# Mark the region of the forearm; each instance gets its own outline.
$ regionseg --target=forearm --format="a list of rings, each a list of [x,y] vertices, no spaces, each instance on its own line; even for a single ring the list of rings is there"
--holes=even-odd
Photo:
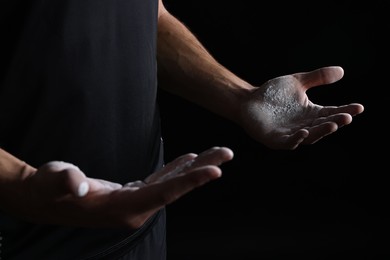
[[[0,209],[8,209],[14,198],[19,195],[18,187],[21,187],[21,183],[28,177],[32,175],[36,170],[35,168],[31,166],[2,149],[0,147]]]
[[[179,21],[168,13],[165,13],[159,17],[158,36],[158,58],[160,86],[169,92],[180,96],[226,118],[237,122],[239,117],[239,109],[240,100],[246,97],[253,87],[248,83],[238,77],[216,61],[191,32]]]

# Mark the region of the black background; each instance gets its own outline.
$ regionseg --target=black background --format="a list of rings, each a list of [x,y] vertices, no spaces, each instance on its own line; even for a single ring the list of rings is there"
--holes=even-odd
[[[345,77],[337,83],[309,90],[308,95],[313,102],[323,105],[340,105],[354,102],[363,103],[366,112],[355,117],[352,123],[313,145],[301,147],[293,151],[276,151],[268,149],[252,140],[238,127],[192,104],[160,91],[159,100],[162,112],[163,128],[167,162],[184,153],[201,151],[215,145],[231,147],[235,153],[235,159],[222,166],[224,173],[222,178],[196,190],[168,206],[168,260],[208,259],[390,259],[390,217],[387,212],[389,205],[388,156],[389,142],[387,105],[389,101],[388,84],[389,65],[386,39],[389,32],[388,9],[383,1],[311,1],[274,1],[270,2],[258,1],[189,0],[181,1],[165,0],[166,7],[189,27],[210,52],[225,66],[252,84],[259,85],[271,78],[291,73],[310,70],[329,65],[341,65],[345,71]]]

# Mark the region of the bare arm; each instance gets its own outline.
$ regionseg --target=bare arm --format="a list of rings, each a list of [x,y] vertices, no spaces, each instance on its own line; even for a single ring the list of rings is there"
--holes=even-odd
[[[153,174],[143,181],[137,181],[123,185],[99,179],[88,178],[79,168],[70,163],[55,161],[44,164],[37,169],[28,165],[0,148],[0,210],[27,221],[45,224],[56,224],[89,227],[120,227],[139,228],[147,219],[164,206],[173,202],[194,189],[220,177],[222,173],[218,166],[234,157],[230,149],[222,147],[213,147],[199,154],[186,154],[169,163],[163,168]]]
[[[158,28],[158,59],[160,86],[169,92],[180,96],[230,120],[237,121],[239,117],[239,108],[235,105],[241,103],[240,99],[245,98],[253,87],[245,81],[241,79],[223,66],[214,58],[210,54],[194,35],[189,31],[185,25],[167,11],[160,0],[160,4]]]
[[[31,166],[0,148],[0,209],[9,208],[11,207],[16,195],[17,196],[22,193],[20,191],[22,185],[19,185],[26,179],[33,174],[37,170]]]
[[[254,139],[273,149],[295,149],[301,144],[313,144],[324,137],[351,123],[352,117],[363,112],[364,108],[361,104],[355,103],[338,106],[326,106],[315,104],[308,98],[306,91],[310,88],[333,83],[341,79],[345,73],[340,66],[329,66],[315,69],[311,71],[284,75],[270,80],[259,86],[254,86],[240,78],[216,61],[189,30],[166,10],[160,0],[160,7],[158,27],[158,59],[160,86],[170,92],[202,106],[211,111],[233,121],[239,125]]]

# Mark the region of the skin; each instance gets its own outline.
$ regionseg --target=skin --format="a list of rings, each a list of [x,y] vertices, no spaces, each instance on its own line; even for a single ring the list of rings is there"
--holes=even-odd
[[[364,111],[362,104],[352,104],[335,107],[326,107],[314,104],[307,98],[306,91],[312,87],[332,83],[341,79],[343,75],[343,69],[337,66],[320,68],[310,72],[292,74],[272,79],[260,86],[254,86],[239,78],[216,61],[186,27],[168,12],[160,0],[159,4],[158,35],[158,60],[160,85],[168,91],[198,104],[219,115],[240,125],[251,137],[272,149],[295,149],[302,144],[312,144],[341,127],[352,122],[352,117]],[[49,162],[36,169],[0,149],[0,205],[3,210],[32,222],[90,227],[125,227],[136,229],[143,225],[147,219],[163,207],[177,200],[191,191],[222,176],[220,165],[233,159],[233,152],[227,147],[213,147],[197,155],[193,153],[182,155],[148,178],[123,185],[102,180],[89,178],[77,167],[67,162]]]
[[[345,71],[339,66],[332,66],[319,68],[309,72],[304,72],[278,77],[270,80],[259,86],[254,86],[240,78],[217,62],[207,51],[187,28],[167,11],[160,1],[161,14],[159,20],[159,27],[158,56],[160,76],[160,85],[169,92],[182,97],[236,123],[257,141],[272,149],[279,149],[292,150],[303,144],[313,144],[322,138],[351,123],[352,117],[365,111],[363,105],[356,103],[339,106],[323,106],[312,103],[306,94],[307,90],[313,87],[334,83],[343,77]]]
[[[338,66],[331,66],[317,69],[309,72],[292,74],[272,79],[268,81],[258,88],[253,88],[248,98],[243,104],[241,108],[241,113],[240,122],[243,127],[254,139],[273,149],[295,149],[302,144],[313,144],[329,134],[333,133],[343,126],[350,124],[354,116],[363,112],[364,108],[361,104],[355,103],[339,106],[323,106],[312,103],[305,92],[310,88],[335,82],[342,78],[344,72],[342,68]]]
[[[144,181],[133,182],[122,185],[104,180],[89,178],[75,165],[66,162],[52,161],[36,169],[19,161],[22,181],[9,180],[7,185],[2,185],[1,196],[1,204],[4,209],[23,218],[28,221],[39,223],[68,225],[88,227],[126,227],[133,229],[141,227],[147,219],[167,204],[171,203],[194,189],[220,177],[222,172],[218,166],[234,157],[230,149],[223,147],[213,147],[197,155],[192,152],[181,156],[169,163],[165,167],[151,175]],[[80,197],[79,186],[88,184],[88,191]],[[13,194],[12,200],[4,200],[4,194]]]

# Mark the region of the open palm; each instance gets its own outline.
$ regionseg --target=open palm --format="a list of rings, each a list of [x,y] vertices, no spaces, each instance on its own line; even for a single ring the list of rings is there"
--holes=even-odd
[[[195,189],[221,176],[222,172],[219,166],[233,158],[233,152],[227,147],[213,147],[198,154],[190,153],[180,156],[143,180],[134,181],[123,185],[105,180],[89,178],[77,167],[69,163],[56,161],[49,162],[36,169],[31,168],[32,173],[25,180],[22,188],[14,200],[20,203],[13,203],[10,209],[29,221],[40,223],[45,223],[91,227],[128,227],[134,229],[139,228],[154,214],[160,209]]]
[[[304,72],[278,77],[270,80],[254,90],[242,108],[241,121],[244,128],[250,136],[272,149],[295,149],[301,144],[313,144],[325,136],[335,132],[339,128],[352,122],[352,117],[363,112],[364,108],[361,104],[355,103],[339,106],[323,106],[312,103],[307,96],[306,91],[311,88],[317,86],[334,83],[342,78],[344,73],[343,68],[336,66],[324,67],[308,72]]]

